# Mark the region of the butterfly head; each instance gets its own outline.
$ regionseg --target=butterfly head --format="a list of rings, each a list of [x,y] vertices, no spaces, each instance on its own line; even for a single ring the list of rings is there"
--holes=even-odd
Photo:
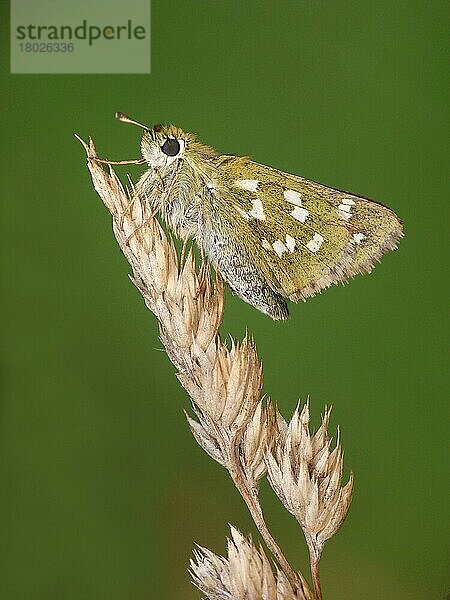
[[[180,160],[184,159],[188,148],[190,136],[186,134],[180,129],[171,125],[167,126],[158,124],[150,128],[146,129],[141,141],[141,152],[143,157],[150,167],[156,168],[161,172],[166,172],[174,167]]]
[[[207,157],[216,156],[214,150],[198,142],[193,134],[185,132],[181,129],[173,125],[165,125],[157,124],[152,127],[146,126],[128,117],[120,112],[116,112],[116,118],[121,121],[134,124],[144,129],[144,133],[141,140],[141,152],[144,159],[150,167],[156,169],[163,176],[169,173],[182,162],[183,168],[197,170]]]
[[[162,174],[168,173],[182,160],[189,160],[195,152],[197,144],[193,135],[185,132],[176,126],[156,124],[152,127],[146,126],[128,117],[122,113],[118,112],[115,117],[123,122],[135,124],[144,129],[144,133],[141,142],[141,151],[142,155],[149,167],[157,169]]]

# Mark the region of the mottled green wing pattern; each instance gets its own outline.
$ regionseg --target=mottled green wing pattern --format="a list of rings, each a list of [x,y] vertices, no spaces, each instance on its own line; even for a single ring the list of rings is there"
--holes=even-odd
[[[394,249],[402,233],[400,221],[390,209],[378,203],[255,163],[247,158],[223,156],[217,159],[217,181],[213,182],[216,199],[220,202],[218,218],[227,237],[236,240],[236,247],[244,248],[251,261],[274,291],[294,301],[306,298],[335,282],[342,282],[359,273],[369,272],[376,260],[389,250]]]

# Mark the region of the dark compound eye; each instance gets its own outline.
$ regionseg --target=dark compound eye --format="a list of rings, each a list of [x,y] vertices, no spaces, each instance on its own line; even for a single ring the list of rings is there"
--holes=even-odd
[[[168,138],[166,140],[161,148],[164,153],[169,156],[176,156],[178,153],[180,149],[180,145],[178,140],[174,138]]]

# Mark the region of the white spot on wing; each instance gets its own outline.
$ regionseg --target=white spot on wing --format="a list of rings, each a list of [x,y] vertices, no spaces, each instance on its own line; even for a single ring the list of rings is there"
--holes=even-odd
[[[366,235],[363,233],[357,233],[353,235],[353,239],[355,242],[355,243],[359,245],[365,238],[366,240]]]
[[[355,204],[355,201],[350,198],[344,198],[341,200],[341,204],[339,204],[338,208],[340,212],[342,218],[343,218],[347,221],[351,218],[352,214],[352,206],[356,205]]]
[[[296,220],[302,223],[304,223],[305,222],[309,215],[309,211],[301,207],[296,206],[292,211],[291,214]]]
[[[236,209],[239,213],[245,220],[249,220],[250,218],[249,214],[245,211],[240,208],[241,207],[235,206]]]
[[[294,251],[296,244],[296,242],[294,238],[289,235],[286,235],[286,245],[289,250],[292,253]]]
[[[295,207],[290,214],[297,220],[302,223],[304,223],[309,215],[309,211],[302,207],[302,202],[300,193],[294,190],[290,189],[286,189],[284,192],[284,197],[286,201],[290,203],[295,205]]]
[[[319,233],[315,233],[313,237],[306,245],[309,250],[314,253],[318,251],[323,243],[324,239]]]
[[[255,218],[260,220],[264,220],[265,216],[262,203],[258,198],[252,200],[253,207],[251,211],[247,212],[240,208],[239,206],[235,205],[236,209],[242,217],[246,220],[250,220],[251,218]]]
[[[253,207],[252,209],[248,214],[249,216],[260,220],[264,220],[265,216],[263,206],[261,201],[258,197],[252,200]]]
[[[281,258],[281,257],[283,253],[289,251],[281,240],[276,240],[272,245],[273,248],[277,255]]]
[[[241,180],[237,180],[235,183],[236,186],[251,192],[256,192],[258,187],[259,181],[257,180],[247,179],[243,179]]]
[[[351,207],[346,205],[340,204],[338,208],[341,216],[343,218],[347,221],[351,218]]]
[[[268,241],[268,240],[264,238],[261,240],[261,244],[263,248],[270,251],[272,250],[272,246]]]
[[[216,192],[216,189],[213,182],[212,181],[208,181],[207,183],[206,181],[206,186],[212,193]]]
[[[294,190],[290,189],[286,189],[285,191],[284,189],[284,197],[286,201],[293,204],[297,206],[302,206],[302,202],[300,193]]]

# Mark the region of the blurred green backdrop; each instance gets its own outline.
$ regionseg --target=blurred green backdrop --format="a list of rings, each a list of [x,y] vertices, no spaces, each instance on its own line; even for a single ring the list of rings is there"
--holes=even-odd
[[[166,120],[198,133],[200,139],[222,151],[252,155],[257,161],[386,202],[404,219],[406,235],[398,251],[385,257],[372,273],[293,308],[288,324],[276,324],[228,294],[224,330],[241,337],[247,327],[254,333],[264,364],[265,390],[277,400],[285,416],[309,393],[315,425],[325,403],[333,403],[333,427],[340,423],[347,469],[355,471],[356,489],[350,515],[339,535],[327,544],[322,563],[324,595],[331,599],[442,599],[449,590],[446,570],[448,489],[445,483],[448,404],[446,396],[444,251],[448,234],[448,186],[444,185],[447,105],[445,56],[448,4],[444,2],[391,2],[211,1],[154,0],[152,7],[152,73],[148,75],[9,75],[8,8],[2,3],[2,256],[3,372],[1,436],[2,500],[0,597],[4,600],[53,600],[192,599],[200,596],[188,581],[187,565],[194,541],[223,553],[229,522],[257,537],[247,512],[223,469],[213,462],[195,445],[181,411],[189,404],[160,345],[155,321],[126,277],[130,270],[113,241],[109,217],[92,188],[83,152],[72,133],[94,136],[100,154],[123,159],[138,156],[139,131],[113,121],[114,111],[121,110],[150,124]],[[305,545],[298,527],[265,485],[262,496],[270,525],[295,566],[308,570]],[[122,172],[138,176],[139,168],[122,168]]]

